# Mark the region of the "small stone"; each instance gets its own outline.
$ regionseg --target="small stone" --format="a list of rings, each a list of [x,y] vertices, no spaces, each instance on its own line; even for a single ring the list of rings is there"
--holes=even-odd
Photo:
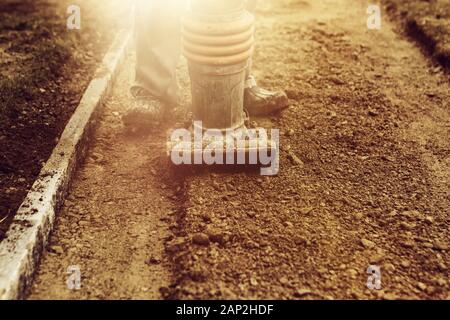
[[[393,217],[397,216],[397,211],[395,210],[393,210],[389,212],[388,215],[389,217]]]
[[[208,233],[209,239],[210,241],[214,243],[222,244],[222,245],[226,243],[226,238],[224,234],[220,232],[215,231],[211,231]]]
[[[388,271],[389,272],[393,272],[395,270],[395,266],[391,263],[387,263],[385,264],[384,265],[384,270]]]
[[[401,214],[401,215],[406,217],[410,219],[415,219],[419,217],[421,216],[419,215],[421,215],[419,211],[415,210],[410,210],[408,211],[403,211]]]
[[[447,285],[447,281],[446,280],[442,278],[437,278],[439,279],[435,280],[435,282],[438,286],[442,287]]]
[[[349,269],[348,268],[347,273],[351,278],[356,278],[358,274],[358,271],[354,269]]]
[[[433,245],[433,248],[439,250],[443,251],[447,251],[448,249],[448,245],[445,243],[441,241],[435,241]]]
[[[288,221],[285,221],[284,224],[286,227],[290,228],[294,227],[293,223]]]
[[[289,145],[284,145],[280,146],[280,148],[282,151],[289,152],[291,150],[291,146]]]
[[[384,293],[382,297],[383,299],[388,300],[397,300],[398,298],[395,294],[391,293]]]
[[[193,243],[198,245],[207,246],[210,244],[210,240],[208,236],[209,235],[207,235],[203,233],[198,233],[194,235],[192,239]]]
[[[370,263],[375,264],[377,264],[381,262],[385,257],[385,256],[384,252],[380,252],[376,254],[372,257],[371,256]]]
[[[433,244],[430,242],[425,242],[421,245],[425,248],[433,248]]]
[[[206,280],[209,276],[209,272],[207,270],[197,267],[193,268],[195,269],[190,270],[188,274],[191,279],[195,282],[202,282]]]
[[[304,165],[303,161],[294,153],[292,151],[288,153],[288,157],[290,161],[291,161],[293,165],[302,166]]]
[[[330,79],[329,80],[335,84],[338,85],[343,85],[347,83],[341,79],[337,78],[339,77],[332,76],[328,78]]]
[[[364,214],[360,212],[358,212],[354,214],[355,218],[355,219],[360,220],[364,218]]]
[[[311,122],[304,122],[304,125],[305,129],[310,130],[314,129],[315,127],[315,123],[310,121]]]
[[[426,216],[425,219],[426,222],[430,224],[433,224],[434,222],[434,218],[431,216]]]
[[[330,118],[334,118],[337,117],[337,113],[334,111],[331,111],[327,112],[327,114]]]
[[[253,286],[257,286],[258,284],[258,282],[255,277],[251,277],[250,280],[250,284]]]
[[[91,157],[95,162],[99,163],[103,161],[104,157],[102,154],[98,153],[93,153],[91,156]]]
[[[424,283],[420,282],[418,282],[417,286],[420,290],[424,291],[428,288],[427,287]]]
[[[152,257],[150,258],[146,261],[147,266],[148,265],[156,265],[161,263],[161,260],[155,257]]]
[[[397,159],[393,157],[388,155],[383,155],[381,156],[382,160],[390,162],[395,162],[396,160]]]
[[[314,207],[310,207],[312,206],[308,207],[304,207],[300,209],[300,213],[304,215],[308,214],[314,210]]]
[[[170,253],[175,253],[181,250],[185,243],[185,239],[181,237],[178,238],[173,240],[166,245],[166,250]]]
[[[294,135],[295,133],[296,132],[292,129],[288,129],[285,133],[285,136],[289,137]]]
[[[411,264],[408,260],[402,260],[400,264],[401,266],[405,268],[409,268]]]
[[[432,295],[436,292],[436,288],[432,286],[427,286],[426,290],[425,290],[428,295]]]
[[[300,288],[302,289],[298,289],[294,292],[294,296],[297,297],[302,297],[313,293],[312,292],[310,289],[304,288]]]
[[[400,244],[402,247],[407,248],[412,248],[416,245],[415,244],[412,240],[403,240],[405,241],[401,241]]]
[[[281,277],[279,281],[280,281],[281,284],[285,285],[289,283],[289,280],[285,277]]]
[[[298,89],[290,88],[288,89],[286,89],[285,92],[289,99],[292,99],[296,100],[300,98],[300,91]]]
[[[375,247],[375,243],[369,240],[365,239],[361,239],[361,243],[365,248],[370,249],[374,247]]]
[[[55,246],[51,246],[50,249],[52,251],[55,253],[60,255],[64,253],[64,251],[62,247],[63,246],[53,245]]]
[[[298,245],[306,245],[304,246],[308,245],[308,240],[305,238],[301,236],[296,236],[294,239],[295,244]]]
[[[445,263],[443,262],[439,262],[438,265],[439,269],[443,272],[447,271],[448,268],[447,267]]]
[[[401,222],[400,225],[400,227],[406,230],[410,230],[414,229],[416,225],[415,223]]]

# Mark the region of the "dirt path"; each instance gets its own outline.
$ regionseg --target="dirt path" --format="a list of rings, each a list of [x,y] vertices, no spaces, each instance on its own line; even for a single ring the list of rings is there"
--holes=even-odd
[[[48,250],[39,269],[36,281],[29,298],[34,299],[75,299],[79,298],[98,299],[160,299],[159,289],[168,285],[171,280],[171,267],[164,254],[163,240],[169,236],[170,218],[175,209],[174,202],[168,198],[173,197],[176,187],[172,185],[164,186],[165,173],[160,163],[160,158],[165,151],[165,134],[148,137],[132,137],[123,132],[120,117],[131,99],[128,93],[133,75],[133,60],[131,55],[123,67],[122,71],[101,115],[94,143],[84,166],[77,176],[71,192],[59,219]],[[66,281],[69,277],[66,273],[69,266],[78,266],[80,270],[82,289],[78,291],[67,289]]]
[[[450,160],[449,156],[450,94],[448,79],[428,62],[416,47],[394,33],[392,24],[384,16],[382,30],[372,31],[366,28],[366,2],[343,0],[323,1],[273,0],[262,2],[258,12],[258,41],[255,59],[255,74],[263,87],[287,89],[294,105],[279,118],[256,119],[260,125],[281,129],[281,168],[279,176],[263,178],[252,173],[204,172],[178,179],[166,168],[162,148],[165,132],[134,140],[125,135],[118,119],[128,98],[126,91],[132,76],[132,61],[128,61],[101,118],[96,140],[86,164],[79,174],[70,197],[59,219],[50,249],[43,260],[29,298],[160,298],[158,289],[165,286],[163,298],[302,298],[449,298],[448,265]],[[82,290],[72,292],[65,287],[66,270],[69,265],[79,265],[82,273]],[[381,267],[383,290],[373,291],[366,288],[367,268],[371,263]],[[189,97],[185,71],[182,80],[184,97]],[[193,243],[192,238],[197,234],[200,240]],[[302,161],[293,161],[293,154]]]
[[[259,11],[255,72],[263,87],[289,88],[288,94],[293,100],[293,107],[278,118],[258,120],[260,125],[278,128],[285,134],[281,140],[281,169],[278,177],[264,178],[246,173],[227,174],[207,173],[187,178],[185,213],[181,217],[177,242],[187,238],[189,245],[173,255],[177,262],[177,286],[171,294],[176,298],[250,298],[301,299],[324,298],[448,298],[449,193],[450,161],[449,153],[450,95],[448,81],[438,69],[431,66],[416,47],[394,33],[392,25],[384,15],[381,31],[371,31],[366,28],[368,2],[347,0],[309,1],[262,1]],[[370,264],[380,266],[382,276],[382,290],[370,290],[366,288],[367,275],[366,271]],[[222,240],[205,246],[190,244],[189,240],[195,235]],[[295,154],[302,162],[291,161]]]

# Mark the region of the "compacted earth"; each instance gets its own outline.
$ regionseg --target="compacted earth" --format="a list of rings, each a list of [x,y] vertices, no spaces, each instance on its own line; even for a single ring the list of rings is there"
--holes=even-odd
[[[84,165],[77,175],[29,294],[30,299],[86,298],[247,299],[450,299],[448,270],[450,229],[449,217],[450,147],[450,89],[448,75],[424,55],[418,46],[396,32],[397,25],[383,13],[381,30],[368,30],[366,24],[368,2],[347,0],[272,0],[261,2],[257,12],[257,45],[254,61],[254,73],[263,87],[286,90],[292,106],[280,115],[252,119],[254,125],[280,130],[280,172],[277,176],[262,177],[257,170],[181,170],[171,166],[165,154],[166,130],[177,125],[179,118],[171,119],[164,128],[154,127],[145,132],[131,133],[121,122],[131,99],[128,92],[134,63],[132,54],[126,61],[116,84],[102,111],[94,143]],[[81,290],[71,290],[66,287],[67,269],[77,265],[81,273]],[[381,286],[378,291],[367,288],[369,266],[380,267]],[[180,72],[184,108],[188,110],[190,103],[186,65],[182,62]]]

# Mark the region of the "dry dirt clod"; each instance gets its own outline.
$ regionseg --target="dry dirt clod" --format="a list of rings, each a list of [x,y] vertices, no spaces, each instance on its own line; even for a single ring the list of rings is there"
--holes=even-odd
[[[376,244],[373,242],[369,240],[363,238],[362,240],[361,238],[361,243],[366,249],[370,249],[375,247]]]
[[[438,249],[436,250],[447,251],[449,247],[448,244],[442,241],[435,241],[433,245],[433,248]]]
[[[64,254],[64,250],[62,246],[54,245],[55,246],[51,246],[50,249],[52,251],[57,254],[61,255]]]
[[[347,271],[347,275],[351,278],[353,279],[357,277],[358,273],[358,271],[354,269],[348,269]]]
[[[251,277],[250,280],[250,284],[253,286],[257,286],[258,284],[258,282],[256,278],[255,277]]]
[[[159,264],[161,263],[161,259],[154,257],[149,258],[146,262],[146,264],[150,265],[154,265]]]
[[[208,236],[209,235],[207,235],[203,233],[196,233],[192,238],[193,243],[199,245],[203,246],[207,246],[210,244],[210,240]]]
[[[287,129],[285,132],[285,136],[290,137],[294,135],[295,133],[296,132],[292,129]]]
[[[418,281],[417,286],[420,290],[425,291],[427,289],[427,285],[421,282],[419,282]]]
[[[402,260],[400,264],[401,264],[401,266],[405,268],[409,268],[411,265],[410,261],[406,260]]]
[[[294,295],[296,297],[300,298],[305,296],[308,295],[312,294],[312,291],[310,289],[304,288],[299,289],[295,290]]]
[[[170,252],[171,253],[175,253],[181,250],[183,246],[184,246],[186,242],[184,238],[180,237],[173,240],[166,244],[166,251]]]
[[[410,248],[414,248],[416,244],[415,243],[413,240],[404,240],[399,242],[402,247],[410,249]]]
[[[288,153],[288,157],[291,161],[293,165],[299,166],[303,166],[304,164],[302,160],[292,151],[289,151]]]
[[[356,214],[354,215],[355,219],[360,220],[364,218],[364,214],[360,212],[356,212],[358,213],[354,213]]]
[[[391,263],[387,263],[385,264],[384,265],[384,270],[388,271],[386,272],[391,272],[395,271],[395,266]]]
[[[208,232],[208,236],[210,241],[216,243],[223,245],[226,243],[227,237],[225,234],[219,231],[213,230],[209,230]]]

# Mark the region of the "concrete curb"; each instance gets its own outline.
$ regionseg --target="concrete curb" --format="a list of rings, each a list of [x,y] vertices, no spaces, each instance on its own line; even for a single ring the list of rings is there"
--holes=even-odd
[[[80,163],[84,158],[95,122],[96,112],[111,88],[118,70],[125,57],[131,42],[131,29],[125,29],[118,34],[86,90],[77,108],[65,128],[58,143],[20,207],[4,239],[0,244],[0,300],[23,298],[32,282],[35,271],[54,224],[55,217],[62,205],[75,172]]]

